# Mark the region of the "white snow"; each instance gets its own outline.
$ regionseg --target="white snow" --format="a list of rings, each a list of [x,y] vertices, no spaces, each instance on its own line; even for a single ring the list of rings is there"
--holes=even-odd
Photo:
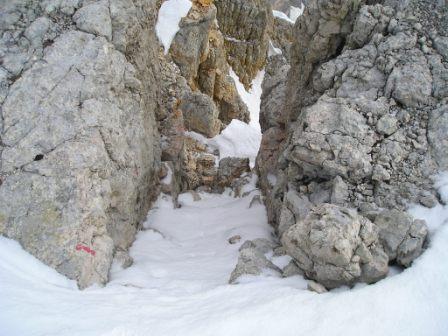
[[[170,166],[168,165],[166,165],[167,170],[167,174],[160,182],[163,184],[167,184],[167,185],[171,184],[173,175],[173,173]]]
[[[281,11],[273,10],[273,14],[274,16],[282,19],[291,23],[295,23],[295,20],[292,20],[289,16],[282,12]]]
[[[237,90],[242,99],[247,106],[249,110],[250,114],[250,126],[256,130],[260,131],[260,140],[261,138],[261,130],[259,122],[259,116],[261,99],[262,91],[262,84],[265,72],[263,70],[259,72],[253,81],[252,84],[251,90],[248,92],[240,81],[238,77],[234,71],[230,68],[230,75],[234,80]]]
[[[300,17],[302,15],[305,8],[305,6],[302,2],[301,7],[297,7],[291,6],[290,9],[290,14],[289,16],[290,20],[294,22],[295,23],[299,16]]]
[[[237,249],[244,240],[259,237],[270,237],[271,230],[267,223],[264,207],[257,204],[249,209],[250,199],[259,192],[255,191],[248,197],[236,199],[225,195],[200,194],[203,200],[194,202],[189,194],[181,195],[181,209],[173,210],[169,197],[161,196],[130,251],[135,261],[133,266],[125,270],[113,270],[111,282],[105,288],[93,287],[83,291],[77,290],[73,281],[69,281],[22,250],[17,242],[0,237],[0,335],[59,335],[110,335],[114,336],[134,335],[195,335],[308,335],[446,335],[448,328],[448,225],[442,225],[434,232],[429,248],[409,269],[372,285],[358,285],[352,290],[342,288],[320,295],[306,290],[306,281],[299,276],[283,279],[268,273],[258,277],[244,276],[238,285],[226,285],[228,278],[237,260]],[[238,233],[244,239],[238,244],[230,245],[226,239]],[[274,257],[272,261],[281,266],[289,262],[288,258]],[[441,223],[448,220],[446,211],[439,213]],[[439,181],[440,188],[446,188],[446,182]],[[424,217],[431,220],[431,215]]]
[[[269,58],[271,56],[282,54],[282,53],[281,49],[278,48],[274,46],[275,45],[271,42],[273,41],[269,41],[269,47],[268,54]]]
[[[182,18],[186,16],[191,8],[192,4],[190,0],[166,0],[162,5],[159,11],[158,18],[156,25],[156,33],[159,39],[164,46],[165,54],[169,51],[172,42],[179,29],[179,24]]]
[[[273,15],[276,17],[280,18],[293,24],[295,24],[296,20],[302,15],[305,8],[304,4],[302,2],[301,7],[298,7],[290,6],[290,12],[289,16],[283,12],[275,10],[273,10]]]

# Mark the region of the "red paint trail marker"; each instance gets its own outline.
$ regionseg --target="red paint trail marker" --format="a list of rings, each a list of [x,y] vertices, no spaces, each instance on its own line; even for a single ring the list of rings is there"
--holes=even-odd
[[[76,250],[79,251],[83,250],[84,251],[92,255],[93,256],[95,256],[96,252],[95,251],[91,249],[87,246],[80,244],[79,243],[76,247]]]

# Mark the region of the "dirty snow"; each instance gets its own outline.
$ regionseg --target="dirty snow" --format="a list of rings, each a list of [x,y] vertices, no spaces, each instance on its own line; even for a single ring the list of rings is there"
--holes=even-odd
[[[159,11],[158,18],[156,26],[156,32],[157,36],[163,45],[164,46],[165,54],[169,51],[172,42],[179,29],[179,24],[182,18],[186,16],[191,8],[192,4],[190,0],[166,0],[162,5]]]

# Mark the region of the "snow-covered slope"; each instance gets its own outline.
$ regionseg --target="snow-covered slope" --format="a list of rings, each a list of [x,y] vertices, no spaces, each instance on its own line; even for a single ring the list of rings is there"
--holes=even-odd
[[[320,295],[307,291],[305,282],[300,276],[284,279],[265,276],[244,279],[243,284],[227,285],[228,275],[236,262],[238,245],[229,245],[226,239],[235,234],[240,234],[244,240],[256,237],[269,237],[270,229],[267,225],[264,206],[258,205],[247,209],[255,191],[248,197],[237,199],[224,195],[201,194],[202,200],[195,203],[188,194],[181,196],[181,208],[174,211],[165,195],[159,199],[156,209],[151,212],[145,225],[146,230],[141,232],[131,250],[136,263],[127,270],[113,270],[111,282],[104,288],[90,288],[84,291],[75,290],[75,283],[66,279],[22,250],[16,242],[0,237],[0,335],[84,335],[195,335],[395,335],[446,335],[448,328],[448,248],[448,206],[435,209],[441,227],[433,227],[432,240],[428,250],[408,270],[370,286],[360,285],[351,290],[341,289]],[[429,211],[425,216],[429,220],[434,215]],[[445,180],[445,193],[448,185]]]

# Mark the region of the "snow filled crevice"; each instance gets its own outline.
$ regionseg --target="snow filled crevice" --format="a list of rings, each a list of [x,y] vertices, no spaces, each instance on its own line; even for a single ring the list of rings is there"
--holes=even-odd
[[[165,54],[167,54],[170,48],[172,42],[175,36],[179,30],[179,24],[182,18],[186,16],[190,10],[192,6],[191,0],[166,0],[162,5],[160,9],[158,14],[158,18],[156,26],[156,32],[157,36],[163,45],[164,46]]]

